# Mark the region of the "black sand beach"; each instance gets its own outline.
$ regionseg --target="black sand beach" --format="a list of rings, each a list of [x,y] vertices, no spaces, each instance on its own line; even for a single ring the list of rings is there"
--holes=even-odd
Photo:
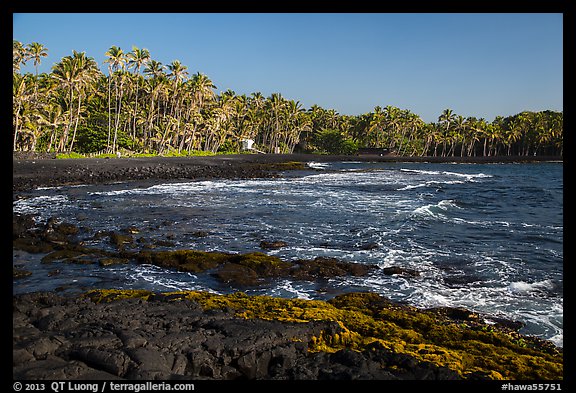
[[[169,157],[90,159],[68,159],[62,160],[41,158],[13,159],[13,191],[21,191],[37,187],[114,182],[122,181],[152,179],[192,179],[199,180],[221,178],[252,178],[273,176],[279,171],[290,169],[305,169],[294,163],[346,161],[382,162],[448,162],[471,163],[512,162],[533,162],[562,160],[562,157],[532,156],[464,157],[406,157],[369,155],[359,156],[345,156],[302,154],[240,154],[199,157]]]

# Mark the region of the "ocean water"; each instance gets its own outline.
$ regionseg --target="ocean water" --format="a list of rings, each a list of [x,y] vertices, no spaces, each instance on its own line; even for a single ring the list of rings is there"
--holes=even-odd
[[[40,223],[53,216],[78,225],[85,244],[112,249],[107,239],[94,239],[94,233],[133,227],[140,231],[133,238],[168,241],[173,244],[157,249],[191,249],[240,253],[260,251],[289,260],[325,256],[378,266],[369,276],[337,278],[314,283],[283,279],[271,281],[258,288],[241,288],[246,293],[310,299],[324,299],[349,291],[374,291],[394,300],[421,307],[460,306],[484,314],[521,321],[526,325],[520,332],[540,336],[563,346],[563,163],[481,164],[385,163],[336,162],[309,164],[309,170],[285,173],[284,177],[271,179],[152,182],[133,182],[99,185],[44,188],[25,193],[13,205],[13,212],[34,213]],[[97,265],[40,264],[43,255],[14,250],[13,263],[33,272],[32,276],[14,281],[13,293],[62,288],[68,291],[81,291],[91,288],[140,288],[162,291],[185,289],[227,293],[237,290],[217,282],[211,275],[175,272],[155,266],[130,264],[104,268]],[[413,269],[421,273],[416,277],[384,274],[382,269],[390,266]],[[276,250],[260,250],[260,241],[285,241],[289,246]]]

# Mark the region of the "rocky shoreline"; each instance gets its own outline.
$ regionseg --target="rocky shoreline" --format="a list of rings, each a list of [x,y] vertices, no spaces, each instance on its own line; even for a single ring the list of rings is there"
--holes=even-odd
[[[296,380],[341,379],[462,379],[458,373],[429,362],[420,362],[410,356],[392,352],[377,344],[369,346],[362,352],[345,349],[334,352],[308,352],[312,338],[341,330],[337,323],[324,321],[301,323],[239,318],[230,310],[218,310],[204,311],[197,302],[184,301],[172,302],[158,295],[155,300],[126,299],[107,303],[93,303],[90,299],[61,297],[53,293],[36,293],[14,297],[13,372],[14,379],[93,379],[170,380],[181,379],[204,380],[257,379]]]
[[[54,217],[40,224],[30,216],[13,214],[13,249],[43,254],[42,264],[98,264],[103,267],[126,263],[145,263],[187,272],[206,272],[221,282],[240,290],[227,296],[200,292],[153,293],[141,290],[95,290],[73,295],[54,292],[36,292],[13,296],[13,378],[20,380],[118,379],[157,380],[443,380],[536,379],[559,380],[563,379],[563,351],[547,341],[519,334],[520,323],[503,320],[486,321],[484,317],[468,310],[446,308],[425,310],[394,303],[374,293],[352,293],[339,295],[327,301],[309,301],[244,295],[241,290],[278,277],[313,281],[332,277],[366,275],[373,267],[327,258],[287,262],[266,254],[266,250],[282,247],[283,243],[272,239],[261,243],[262,253],[234,254],[188,250],[160,250],[136,237],[133,230],[99,233],[115,250],[86,246],[77,240],[79,228]],[[397,157],[349,157],[305,155],[237,155],[187,158],[80,159],[76,160],[33,159],[13,160],[13,192],[21,192],[37,187],[152,179],[192,179],[273,177],[286,170],[307,169],[306,162],[353,160],[361,161],[400,161]],[[14,265],[12,279],[17,280],[32,273]],[[413,276],[419,273],[391,267],[387,273]]]
[[[393,303],[375,294],[355,293],[340,295],[327,302],[252,296],[242,294],[218,295],[202,292],[155,293],[135,290],[95,290],[78,297],[66,297],[46,292],[18,295],[13,298],[13,379],[54,380],[70,379],[189,380],[425,380],[562,379],[562,355],[558,350],[520,336],[503,327],[490,327],[480,321],[475,313],[445,309],[421,310]]]
[[[195,292],[154,293],[142,290],[94,290],[78,295],[38,292],[13,296],[13,378],[19,379],[240,379],[295,380],[338,379],[416,380],[495,379],[563,379],[563,351],[547,341],[519,334],[522,324],[502,319],[486,320],[484,316],[459,308],[420,309],[392,302],[374,293],[352,293],[340,295],[327,301],[310,301],[245,295],[241,292],[225,295]],[[127,247],[129,235],[113,232],[106,234],[117,251],[84,246],[77,241],[78,227],[54,218],[41,225],[28,215],[13,215],[13,249],[44,254],[42,264],[99,264],[104,267],[122,263],[144,263],[195,273],[207,271],[223,283],[239,289],[257,286],[270,279],[281,277],[312,281],[347,275],[360,276],[367,274],[372,267],[330,258],[289,262],[261,253],[235,254],[189,250],[134,250]],[[13,279],[17,280],[31,273],[15,265]],[[280,242],[267,242],[262,248],[281,246]],[[418,274],[394,269],[388,274]]]

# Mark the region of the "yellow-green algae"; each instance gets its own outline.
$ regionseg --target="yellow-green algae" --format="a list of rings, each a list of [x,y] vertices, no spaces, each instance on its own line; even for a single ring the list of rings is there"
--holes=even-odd
[[[300,323],[312,321],[335,321],[341,329],[337,332],[322,332],[317,336],[311,338],[308,347],[311,352],[323,351],[334,352],[344,348],[361,351],[370,343],[378,342],[389,350],[410,355],[420,360],[429,362],[455,370],[464,377],[473,372],[479,372],[493,379],[563,379],[563,364],[562,353],[558,350],[544,350],[528,347],[518,334],[453,320],[413,307],[395,304],[374,293],[353,293],[340,295],[328,301],[278,298],[267,296],[249,296],[241,292],[225,295],[196,291],[181,291],[157,294],[142,290],[93,290],[84,295],[96,302],[106,302],[127,298],[139,298],[146,300],[153,296],[164,296],[171,301],[190,300],[198,303],[205,309],[235,309],[235,316],[249,319],[254,318]]]

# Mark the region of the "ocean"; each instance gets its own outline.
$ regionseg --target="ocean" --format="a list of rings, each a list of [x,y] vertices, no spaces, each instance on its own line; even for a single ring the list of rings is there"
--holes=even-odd
[[[22,193],[13,204],[13,212],[34,214],[41,223],[53,216],[79,226],[85,245],[114,250],[107,238],[93,236],[99,232],[132,228],[135,237],[160,241],[158,249],[188,249],[242,253],[258,251],[278,256],[285,260],[310,259],[321,256],[378,266],[368,276],[335,278],[313,283],[286,279],[273,280],[256,288],[240,288],[244,293],[308,299],[328,299],[340,293],[355,291],[373,291],[394,300],[419,307],[463,307],[479,313],[520,321],[525,324],[520,332],[551,340],[558,346],[563,346],[563,164],[558,162],[483,164],[439,163],[371,163],[351,162],[310,163],[307,170],[285,172],[282,177],[270,179],[192,181],[146,181],[44,188]],[[94,288],[136,288],[157,291],[200,290],[227,294],[239,290],[220,283],[208,273],[197,274],[177,272],[150,265],[132,263],[110,267],[57,263],[41,264],[42,255],[13,250],[13,264],[33,272],[31,276],[14,281],[13,294],[44,290],[61,290],[72,293]],[[288,245],[279,249],[262,250],[261,241],[282,241]],[[418,272],[413,275],[385,273],[388,266]]]

